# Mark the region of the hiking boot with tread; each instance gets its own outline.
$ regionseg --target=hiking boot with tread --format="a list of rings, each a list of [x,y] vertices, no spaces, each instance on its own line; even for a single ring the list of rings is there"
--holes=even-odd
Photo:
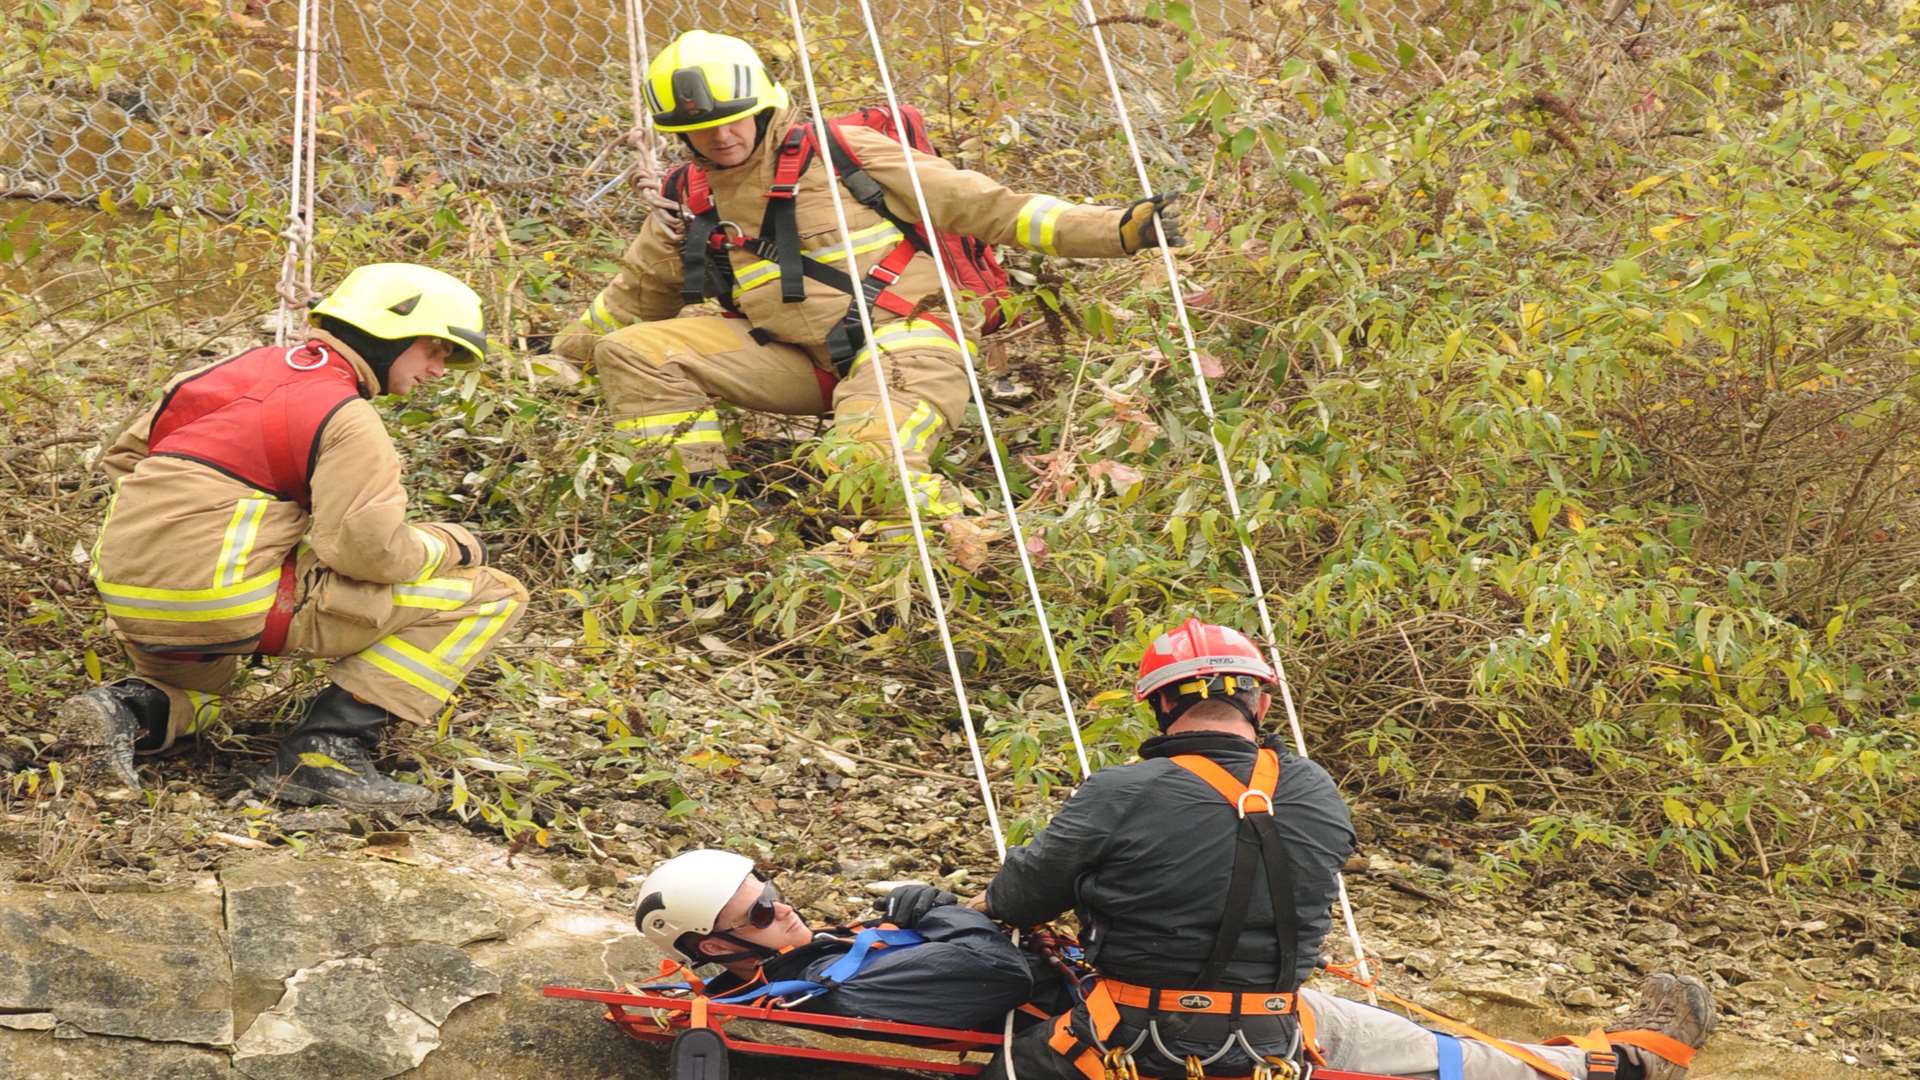
[[[393,780],[375,769],[371,756],[393,715],[384,708],[361,700],[337,685],[330,685],[312,700],[298,726],[284,738],[277,749],[270,774],[261,779],[269,795],[277,801],[305,805],[328,804],[356,810],[377,810],[403,814],[427,813],[436,807],[439,797],[425,787]],[[302,760],[302,754],[320,754],[334,764],[308,764]]]
[[[1635,1031],[1649,1031],[1663,1035],[1694,1049],[1703,1047],[1719,1022],[1711,991],[1695,976],[1661,972],[1647,977],[1641,984],[1639,1001],[1627,1014],[1609,1025],[1609,1038]],[[1615,1040],[1623,1059],[1640,1065],[1646,1080],[1681,1080],[1688,1074],[1688,1067],[1668,1060],[1651,1050]]]
[[[82,779],[92,773],[100,773],[137,792],[143,788],[135,767],[135,750],[157,749],[164,740],[171,702],[163,689],[143,679],[132,677],[94,687],[63,702],[60,708],[62,737],[83,751],[75,761]]]

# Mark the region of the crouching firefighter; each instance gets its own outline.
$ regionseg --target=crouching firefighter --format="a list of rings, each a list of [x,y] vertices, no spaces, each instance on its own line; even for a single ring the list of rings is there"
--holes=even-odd
[[[619,434],[659,459],[674,454],[695,483],[725,487],[714,475],[729,464],[715,400],[769,413],[834,416],[829,467],[852,467],[891,456],[873,356],[882,350],[913,497],[926,517],[960,513],[959,495],[928,464],[939,442],[963,417],[969,394],[956,327],[949,326],[931,248],[938,243],[955,289],[981,303],[964,329],[970,342],[1000,322],[995,297],[1007,280],[990,246],[1010,244],[1061,256],[1118,258],[1181,239],[1164,195],[1116,208],[1073,204],[1048,195],[1015,193],[983,174],[956,168],[934,153],[917,110],[872,107],[829,121],[827,146],[818,146],[815,128],[743,39],[695,30],[682,35],[652,60],[646,86],[656,129],[680,134],[695,160],[666,177],[662,192],[685,207],[688,219],[680,237],[664,215],[651,215],[622,257],[623,270],[555,340],[555,351],[597,369]],[[842,185],[850,237],[842,239],[825,161],[830,158]],[[922,223],[907,171],[910,152],[933,220]],[[676,317],[683,305],[717,300],[729,315]],[[874,338],[865,341],[855,302],[859,291],[871,308]],[[849,277],[845,259],[849,242],[859,270]]]
[[[337,658],[331,679],[278,747],[266,783],[284,801],[414,813],[432,807],[428,789],[383,777],[370,761],[382,733],[394,718],[428,722],[525,609],[528,593],[514,577],[485,566],[485,548],[461,525],[408,523],[399,456],[370,398],[376,393],[404,394],[449,369],[477,366],[485,349],[481,300],[467,285],[440,271],[411,264],[374,264],[355,269],[313,310],[309,332],[290,347],[258,347],[174,378],[159,401],[127,427],[101,461],[113,492],[92,556],[92,579],[136,676],[91,689],[63,705],[64,734],[110,775],[138,789],[135,756],[161,752],[216,717],[243,655]]]
[[[652,944],[690,969],[717,963],[725,970],[705,983],[702,993],[720,1003],[774,1002],[805,1011],[953,1028],[998,1029],[1006,1013],[1036,998],[1059,1004],[1060,982],[1043,960],[1019,949],[990,919],[958,903],[954,894],[925,885],[903,885],[890,892],[881,905],[886,921],[874,925],[813,929],[747,857],[721,850],[699,849],[683,853],[655,868],[640,886],[635,925]]]
[[[1141,662],[1135,697],[1150,703],[1163,733],[1141,745],[1139,762],[1100,770],[1085,782],[1032,844],[1014,850],[976,904],[1002,922],[1032,926],[1076,907],[1096,982],[1075,1009],[1014,1038],[1012,1069],[997,1055],[982,1077],[1020,1076],[1024,1080],[1112,1080],[1136,1076],[1293,1078],[1308,1064],[1371,1074],[1457,1080],[1677,1080],[1714,1025],[1712,1000],[1698,980],[1662,974],[1647,980],[1639,1007],[1609,1030],[1576,1037],[1566,1045],[1532,1046],[1432,1032],[1394,1013],[1301,987],[1318,962],[1337,893],[1337,874],[1356,844],[1347,807],[1327,772],[1260,732],[1277,676],[1249,639],[1232,629],[1190,619],[1152,643]]]

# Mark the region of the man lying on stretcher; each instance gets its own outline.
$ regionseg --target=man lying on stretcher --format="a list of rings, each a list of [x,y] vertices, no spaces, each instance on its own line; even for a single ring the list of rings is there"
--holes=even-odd
[[[885,919],[865,927],[812,928],[782,896],[774,883],[756,872],[751,859],[726,851],[701,849],[686,852],[653,869],[641,886],[635,925],[656,947],[692,967],[719,963],[726,971],[705,984],[708,998],[750,1001],[773,996],[807,1011],[952,1028],[998,1030],[1008,1010],[1039,1000],[1036,1018],[1051,1006],[1066,1007],[1062,981],[1041,958],[1020,950],[990,918],[956,903],[954,894],[923,885],[897,887],[880,904]]]

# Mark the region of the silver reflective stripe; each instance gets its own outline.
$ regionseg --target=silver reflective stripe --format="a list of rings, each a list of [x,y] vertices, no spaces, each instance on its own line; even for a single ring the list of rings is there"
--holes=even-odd
[[[96,587],[106,599],[116,606],[152,610],[175,611],[209,611],[225,609],[272,597],[277,590],[279,582],[277,573],[272,579],[253,589],[231,595],[201,600],[182,600],[139,597],[120,594],[109,584],[96,582]]]
[[[388,645],[384,640],[369,647],[366,651],[380,656],[387,661],[409,670],[430,682],[451,692],[458,688],[458,680],[449,678],[441,672],[410,657]]]
[[[1241,674],[1253,676],[1265,682],[1274,682],[1274,674],[1264,661],[1238,656],[1202,656],[1179,662],[1160,668],[1138,680],[1135,689],[1136,695],[1143,695],[1189,676],[1200,674]]]
[[[432,587],[416,585],[401,585],[395,587],[396,594],[414,597],[437,598],[458,601],[466,600],[471,594],[471,588],[461,589]]]
[[[443,657],[464,667],[463,662],[451,660],[461,656],[473,642],[495,631],[500,623],[508,616],[516,605],[511,601],[502,600],[480,605],[476,617],[470,617],[467,630],[452,642],[443,642],[436,652]]]

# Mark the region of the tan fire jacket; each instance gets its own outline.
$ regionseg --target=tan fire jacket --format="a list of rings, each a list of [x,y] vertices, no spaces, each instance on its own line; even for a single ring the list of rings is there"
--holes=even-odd
[[[376,409],[363,399],[348,401],[324,424],[311,476],[311,513],[196,461],[147,454],[155,407],[150,407],[121,434],[99,463],[114,490],[106,519],[93,549],[93,578],[115,627],[133,641],[157,646],[242,648],[260,636],[285,557],[305,540],[321,564],[341,574],[365,581],[430,589],[435,572],[461,564],[463,547],[470,565],[484,558],[479,542],[461,525],[409,525],[398,454]],[[338,340],[316,329],[307,333],[350,361],[364,389],[376,385],[371,367]],[[203,370],[204,366],[174,378],[168,388]],[[310,582],[302,582],[298,594],[303,600]]]
[[[1048,195],[1015,193],[984,174],[960,169],[936,156],[914,152],[914,161],[937,231],[972,235],[991,245],[1012,245],[1068,257],[1124,257],[1118,226],[1125,208],[1070,204]],[[634,323],[672,318],[682,306],[678,239],[657,219],[650,217],[624,254],[625,269],[593,301],[586,312],[555,339],[554,350],[576,361],[589,362],[598,337]],[[747,250],[729,252],[737,282],[734,303],[754,326],[785,342],[819,347],[847,312],[852,297],[808,277],[804,302],[783,304],[776,266]],[[753,236],[760,231],[781,134],[805,119],[796,107],[776,114],[765,138],[746,163],[727,169],[706,168],[719,217]],[[822,152],[802,175],[796,194],[796,220],[805,254],[844,271],[846,263]],[[849,128],[846,141],[867,172],[886,191],[889,210],[908,223],[920,220],[906,162],[907,149],[877,130]],[[891,224],[841,191],[861,276],[892,251],[902,237]],[[945,311],[934,261],[924,252],[913,259],[893,290],[915,304],[931,294],[934,313]],[[895,320],[896,314],[874,310],[875,323]]]

